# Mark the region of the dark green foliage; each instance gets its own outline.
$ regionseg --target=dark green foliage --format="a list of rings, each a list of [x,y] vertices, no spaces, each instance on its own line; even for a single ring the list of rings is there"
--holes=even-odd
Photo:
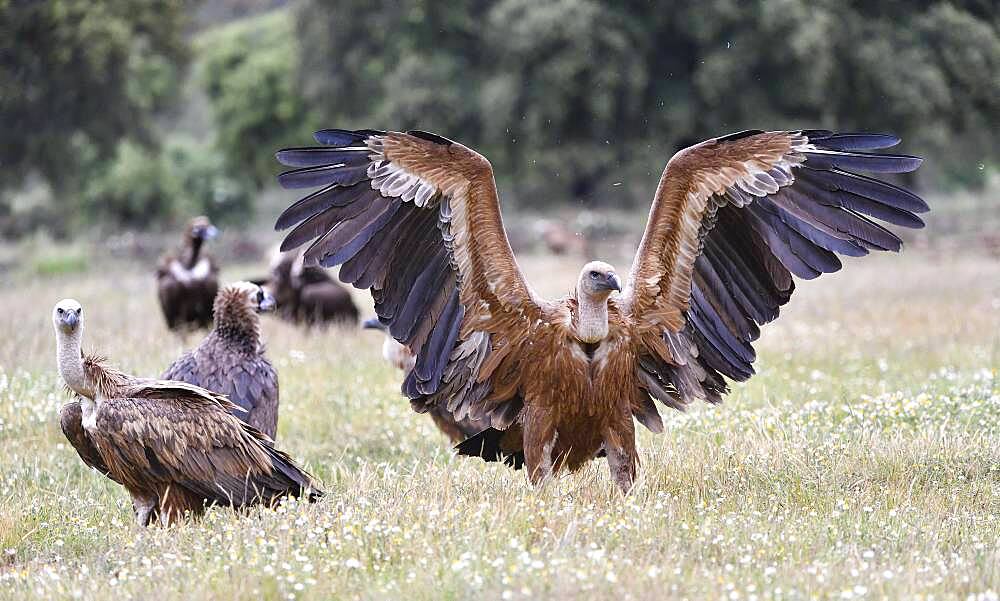
[[[107,220],[142,227],[168,216],[173,199],[180,194],[180,189],[163,162],[152,152],[135,143],[126,141],[119,145],[114,158],[93,169],[91,177],[80,194],[81,210],[78,215],[86,222],[101,223]]]
[[[606,204],[619,202],[621,193],[610,184],[647,174],[645,188],[634,192],[644,202],[659,170],[675,149],[711,136],[747,128],[817,127],[895,132],[906,140],[908,150],[929,155],[927,174],[972,184],[1000,159],[1000,148],[991,137],[1000,127],[1000,33],[996,16],[983,2],[856,2],[789,0],[670,2],[570,0],[465,0],[444,4],[408,0],[390,5],[358,1],[327,2],[310,0],[299,10],[298,31],[302,46],[302,90],[328,127],[426,128],[474,146],[489,156],[500,178],[517,177],[519,190],[542,203],[574,198]]]
[[[0,0],[0,122],[5,130],[0,151],[0,186],[19,185],[29,173],[38,173],[58,190],[67,190],[74,183],[82,165],[76,145],[87,143],[98,158],[111,157],[123,136],[149,141],[151,112],[161,108],[174,96],[187,57],[183,34],[186,18],[184,0],[48,0],[44,1]]]
[[[245,222],[252,214],[254,196],[252,188],[246,181],[227,175],[225,157],[209,144],[200,144],[188,139],[177,137],[168,139],[163,149],[163,161],[176,181],[180,192],[174,205],[174,213],[182,220],[194,215],[207,215],[216,224]]]
[[[216,126],[217,147],[224,157],[228,171],[247,180],[258,187],[271,182],[278,169],[273,157],[273,149],[301,142],[309,136],[315,125],[297,88],[296,73],[299,53],[290,13],[277,12],[230,25],[202,36],[197,46],[203,64],[200,79],[208,95]]]
[[[1000,12],[990,0],[919,1],[759,0],[650,1],[644,0],[484,0],[371,2],[364,0],[307,0],[284,7],[284,0],[197,1],[193,0],[0,0],[0,193],[31,187],[31,203],[0,204],[0,232],[21,232],[45,224],[63,233],[67,211],[84,221],[122,221],[140,226],[201,211],[219,218],[249,218],[252,190],[270,184],[279,169],[272,152],[281,147],[309,144],[311,131],[323,127],[423,128],[470,145],[490,157],[507,196],[539,208],[574,201],[606,206],[646,204],[665,161],[681,146],[740,129],[814,127],[892,131],[904,138],[904,150],[928,157],[920,176],[936,186],[977,186],[1000,162]],[[275,6],[283,8],[191,34],[190,22],[211,23]],[[190,58],[193,62],[180,119],[174,110]],[[175,139],[177,128],[197,137],[198,143]]]
[[[129,141],[121,142],[113,159],[93,168],[91,177],[79,196],[80,210],[76,213],[89,224],[116,223],[143,229],[168,220],[181,221],[193,215],[204,214],[218,222],[246,219],[250,212],[251,197],[245,185],[226,176],[222,157],[210,147],[200,146],[188,140],[170,138],[159,153]]]

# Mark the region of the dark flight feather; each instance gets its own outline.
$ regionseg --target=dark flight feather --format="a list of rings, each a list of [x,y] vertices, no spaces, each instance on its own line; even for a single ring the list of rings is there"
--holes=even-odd
[[[827,149],[839,151],[862,151],[889,148],[899,144],[900,140],[897,136],[889,134],[845,133],[835,133],[827,131],[817,131],[811,132],[807,130],[802,132],[814,143]]]
[[[303,220],[307,219],[334,207],[342,207],[356,200],[356,198],[371,187],[356,183],[349,186],[342,186],[338,184],[332,184],[312,193],[293,204],[283,211],[276,222],[275,230],[282,230],[287,229]]]
[[[339,147],[361,145],[369,136],[384,134],[385,132],[371,129],[352,131],[332,128],[316,131],[313,138],[320,144]]]
[[[872,154],[856,152],[840,151],[829,152],[807,151],[803,153],[806,158],[805,166],[820,169],[834,169],[855,170],[867,172],[890,173],[902,173],[916,170],[922,162],[921,158],[905,155]]]
[[[287,189],[296,189],[331,185],[329,184],[350,185],[362,180],[363,175],[358,168],[367,168],[369,151],[365,150],[342,150],[328,152],[338,154],[335,163],[302,168],[288,171],[279,174],[278,181],[281,186]]]
[[[523,451],[512,451],[504,449],[502,442],[507,432],[493,428],[488,428],[455,446],[456,451],[460,455],[478,457],[487,462],[502,462],[506,465],[516,470],[522,469],[525,459]]]

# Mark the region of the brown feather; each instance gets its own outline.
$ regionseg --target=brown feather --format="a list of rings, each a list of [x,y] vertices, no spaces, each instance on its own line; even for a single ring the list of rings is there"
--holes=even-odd
[[[239,507],[272,503],[282,496],[309,493],[311,500],[322,494],[309,474],[296,467],[290,458],[276,449],[269,437],[230,414],[237,407],[224,396],[184,382],[135,378],[106,366],[98,357],[84,360],[84,371],[90,387],[95,391],[96,410],[93,426],[82,428],[86,439],[92,446],[80,446],[81,435],[76,410],[71,402],[62,413],[64,431],[85,462],[102,471],[129,491],[138,506],[152,502],[163,521],[170,523],[188,513],[199,515],[209,504]]]
[[[224,395],[236,406],[231,411],[239,418],[274,439],[276,433],[279,407],[279,390],[277,372],[266,356],[266,350],[260,335],[260,319],[255,307],[255,299],[248,296],[250,292],[241,285],[230,285],[221,290],[214,301],[214,328],[197,347],[185,353],[171,364],[163,374],[162,379],[186,382]]]
[[[725,378],[745,379],[751,375],[758,324],[774,319],[794,288],[791,274],[809,278],[840,267],[835,253],[860,254],[870,247],[892,247],[893,237],[857,215],[857,211],[909,224],[921,223],[906,211],[925,207],[919,199],[894,187],[838,170],[905,171],[919,164],[917,158],[849,152],[891,146],[892,136],[819,132],[748,132],[711,140],[679,152],[664,169],[625,293],[617,301],[607,296],[620,285],[611,267],[605,265],[604,296],[575,296],[552,302],[537,297],[522,277],[504,231],[492,169],[485,157],[432,133],[329,130],[316,137],[335,149],[281,151],[278,156],[290,165],[308,164],[314,173],[288,172],[285,181],[337,184],[333,172],[341,161],[361,162],[356,148],[368,147],[367,183],[383,197],[400,201],[389,222],[340,237],[336,218],[320,236],[324,266],[346,261],[349,281],[371,288],[380,322],[415,355],[416,365],[402,386],[416,411],[448,411],[454,418],[473,418],[491,427],[457,446],[459,453],[523,461],[534,483],[565,469],[574,470],[601,453],[606,454],[613,479],[627,491],[638,467],[633,416],[652,430],[663,428],[653,398],[678,409],[697,398],[717,403],[728,389]],[[328,209],[320,204],[287,213],[303,221]],[[809,168],[799,190],[793,171],[803,165]],[[769,200],[782,189],[796,194]]]
[[[186,228],[179,248],[163,255],[160,259],[155,273],[158,297],[168,328],[172,330],[210,327],[212,323],[212,312],[213,300],[218,290],[218,266],[212,257],[202,252],[204,242],[194,234],[196,229],[212,226],[206,217],[198,217],[191,220]]]

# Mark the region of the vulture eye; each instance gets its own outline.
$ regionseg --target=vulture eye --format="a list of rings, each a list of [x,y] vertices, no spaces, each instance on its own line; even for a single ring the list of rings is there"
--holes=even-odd
[[[82,307],[76,311],[77,315],[83,314],[82,313]]]
[[[61,308],[57,308],[57,314],[63,314],[64,312],[64,310],[60,307]]]
[[[256,296],[256,300],[258,304],[261,303],[264,299],[264,294],[262,290],[258,289],[257,295]]]
[[[590,274],[589,274],[591,278],[595,279],[599,277],[599,273],[596,271],[591,271]]]

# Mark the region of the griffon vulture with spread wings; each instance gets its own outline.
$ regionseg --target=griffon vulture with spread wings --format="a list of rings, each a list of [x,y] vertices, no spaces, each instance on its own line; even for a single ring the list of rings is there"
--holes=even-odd
[[[752,376],[758,326],[774,319],[794,291],[793,275],[808,280],[842,267],[837,255],[862,256],[873,250],[899,250],[902,240],[874,220],[914,228],[924,225],[915,214],[929,209],[923,200],[906,190],[855,172],[898,173],[917,169],[921,158],[868,152],[897,144],[891,135],[798,131],[747,131],[705,141],[677,153],[666,166],[653,201],[648,223],[625,285],[611,265],[595,261],[582,268],[574,295],[555,301],[540,298],[522,277],[505,234],[491,164],[465,145],[424,132],[322,130],[314,136],[323,147],[285,149],[276,153],[279,161],[296,169],[281,174],[278,181],[287,188],[320,188],[284,210],[275,227],[292,229],[281,245],[284,251],[312,241],[304,260],[326,266],[341,265],[339,278],[361,289],[370,288],[380,320],[417,358],[402,387],[417,412],[444,404],[459,419],[472,416],[491,427],[458,446],[459,453],[526,466],[534,484],[562,470],[574,470],[604,451],[614,481],[624,490],[631,488],[638,464],[633,418],[654,432],[663,429],[655,401],[679,409],[699,398],[716,404],[728,390],[726,379],[742,381]]]

